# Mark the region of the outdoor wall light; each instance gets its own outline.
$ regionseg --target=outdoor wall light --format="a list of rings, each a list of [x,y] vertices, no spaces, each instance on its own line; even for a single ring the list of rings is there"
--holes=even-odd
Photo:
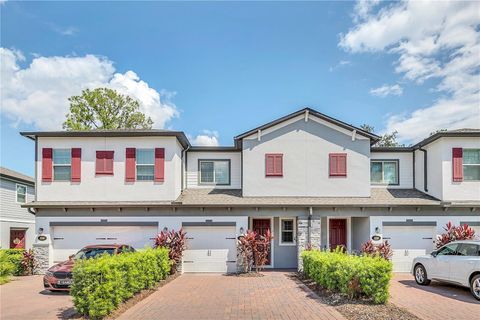
[[[375,231],[377,234],[380,233],[380,228],[377,226],[375,229]]]
[[[168,227],[165,226],[163,229],[163,232],[166,232],[164,233],[168,232]]]
[[[244,228],[242,227],[240,227],[240,234],[243,234],[244,232]]]
[[[44,229],[40,227],[38,230],[38,234],[43,234],[44,230]]]

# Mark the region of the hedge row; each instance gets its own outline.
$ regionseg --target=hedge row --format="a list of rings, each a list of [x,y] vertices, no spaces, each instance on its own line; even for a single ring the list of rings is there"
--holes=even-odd
[[[380,257],[358,256],[351,255],[344,253],[312,250],[302,252],[303,265],[304,273],[318,284],[323,287],[333,291],[339,291],[351,297],[365,296],[377,304],[384,303],[388,300],[389,294],[389,285],[392,274],[392,266],[391,262]]]
[[[161,280],[165,279],[169,273],[171,264],[168,255],[168,250],[162,248],[158,249],[147,249],[132,253],[126,253],[114,256],[106,255],[93,259],[89,259],[76,261],[73,271],[73,284],[71,289],[71,293],[76,310],[82,314],[87,315],[91,318],[103,318],[115,309],[122,302],[131,297],[136,293],[144,289],[153,287]]]

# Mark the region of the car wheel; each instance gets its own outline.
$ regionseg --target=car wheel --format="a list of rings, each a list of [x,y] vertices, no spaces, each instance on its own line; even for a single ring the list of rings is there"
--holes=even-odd
[[[419,264],[420,265],[415,266],[414,271],[415,281],[420,285],[429,285],[431,281],[427,278],[427,273],[423,265]]]
[[[478,300],[480,300],[480,274],[476,274],[471,280],[470,285],[470,289],[473,296]]]

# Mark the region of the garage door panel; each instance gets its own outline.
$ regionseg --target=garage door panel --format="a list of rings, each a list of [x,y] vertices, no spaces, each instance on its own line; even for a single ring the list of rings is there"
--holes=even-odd
[[[394,272],[410,272],[413,259],[418,256],[424,255],[433,251],[433,248],[435,236],[435,227],[431,226],[383,226],[383,238],[390,243],[393,251],[392,259]]]
[[[54,226],[52,233],[52,239],[54,251],[54,262],[58,262],[66,260],[70,255],[75,253],[82,248],[89,245],[108,244],[126,244],[140,250],[146,246],[151,246],[155,237],[159,229],[155,226],[82,226]]]
[[[236,272],[236,240],[235,227],[231,226],[226,227],[220,226],[210,227],[202,226],[196,227],[184,227],[186,233],[187,241],[187,250],[185,250],[183,257],[183,272],[215,272],[219,273],[232,272]]]

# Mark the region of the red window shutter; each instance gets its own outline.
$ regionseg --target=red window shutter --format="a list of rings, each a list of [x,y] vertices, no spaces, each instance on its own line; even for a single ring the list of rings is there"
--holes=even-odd
[[[283,176],[283,154],[266,154],[265,166],[266,176]]]
[[[163,182],[164,181],[165,161],[165,149],[163,148],[155,148],[155,163],[154,167],[155,173],[155,181],[159,182]]]
[[[136,178],[136,149],[134,148],[126,148],[126,159],[125,163],[126,171],[126,181],[129,182],[134,182]]]
[[[114,151],[96,151],[96,174],[105,175],[113,175],[113,159]]]
[[[455,182],[459,182],[463,181],[463,149],[461,148],[452,148],[452,157],[453,177],[453,181]]]
[[[105,160],[104,161],[104,166],[105,174],[109,174],[113,175],[114,173],[114,151],[104,151]]]
[[[329,175],[331,176],[335,176],[346,177],[347,175],[347,155],[344,153],[332,153],[330,154],[329,155]]]
[[[81,180],[81,148],[72,148],[71,151],[71,181],[74,182],[80,182]]]
[[[42,181],[47,182],[51,182],[52,180],[52,158],[53,152],[52,148],[43,148],[42,151]]]

